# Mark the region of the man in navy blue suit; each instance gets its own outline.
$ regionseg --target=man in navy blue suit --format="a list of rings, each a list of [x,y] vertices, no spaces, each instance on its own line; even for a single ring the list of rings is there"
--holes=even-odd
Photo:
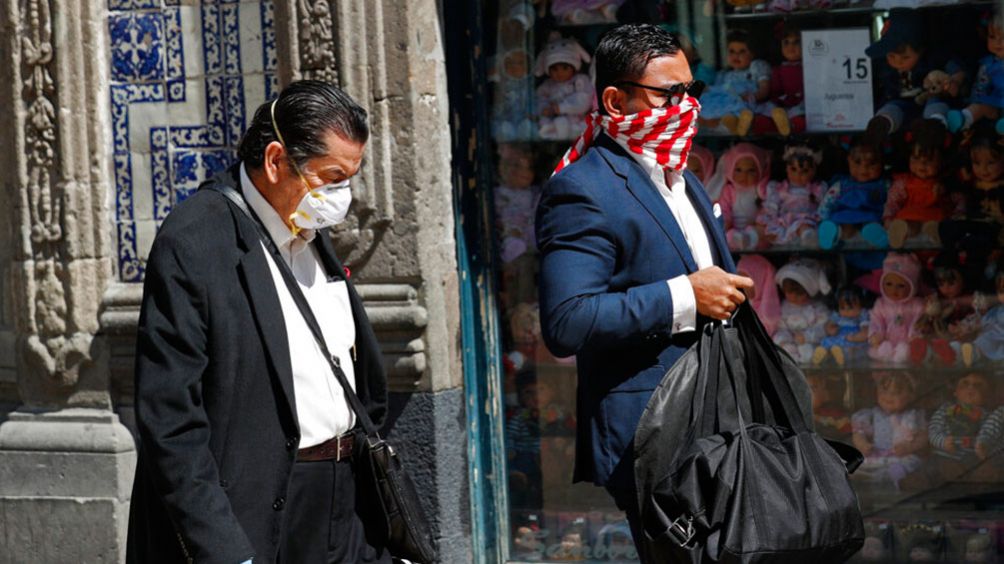
[[[643,550],[632,465],[632,442],[641,413],[667,370],[696,341],[703,323],[726,319],[745,298],[742,291],[753,287],[753,280],[737,275],[725,240],[719,208],[713,205],[696,177],[684,168],[696,127],[701,83],[692,80],[690,67],[675,36],[653,25],[624,25],[605,33],[596,50],[596,87],[601,109],[591,116],[585,133],[569,152],[545,186],[537,212],[536,231],[541,257],[540,298],[543,338],[555,356],[576,355],[578,371],[575,481],[589,481],[608,488],[619,508],[626,511],[639,551]]]

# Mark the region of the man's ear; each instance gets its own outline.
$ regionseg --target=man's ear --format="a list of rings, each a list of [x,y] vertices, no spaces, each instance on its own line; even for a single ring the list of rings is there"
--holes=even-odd
[[[608,86],[603,90],[600,102],[610,117],[622,117],[624,115],[624,105],[626,101],[626,97],[624,91],[613,86]]]
[[[268,181],[273,184],[279,183],[279,170],[284,164],[286,153],[281,143],[274,141],[267,145],[264,152],[263,165],[263,170]]]

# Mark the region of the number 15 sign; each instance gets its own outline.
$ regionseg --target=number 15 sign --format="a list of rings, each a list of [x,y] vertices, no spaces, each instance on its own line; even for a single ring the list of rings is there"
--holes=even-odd
[[[807,130],[813,132],[863,130],[873,115],[872,82],[871,61],[864,51],[870,42],[870,36],[867,28],[802,31],[803,64]]]

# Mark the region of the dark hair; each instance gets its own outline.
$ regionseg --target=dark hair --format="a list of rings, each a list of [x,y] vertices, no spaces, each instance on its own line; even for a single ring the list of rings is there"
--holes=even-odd
[[[835,294],[835,297],[838,304],[845,303],[855,304],[861,306],[865,306],[865,293],[860,287],[852,285],[840,287]]]
[[[600,100],[599,109],[601,113],[606,113],[602,103],[602,94],[605,89],[620,81],[636,81],[642,77],[648,64],[652,59],[663,56],[674,55],[681,51],[681,43],[676,35],[657,26],[649,24],[630,24],[617,27],[607,32],[601,37],[594,56],[596,72],[596,86],[597,96]]]
[[[728,32],[726,36],[726,46],[730,43],[737,42],[745,44],[753,54],[754,52],[749,33],[743,29],[733,29]]]
[[[1004,148],[1001,144],[1001,138],[996,132],[994,128],[993,122],[979,122],[972,130],[972,136],[969,148],[970,155],[978,149],[984,149],[988,150],[997,157],[1004,155]]]
[[[274,109],[275,120],[284,141],[290,160],[298,167],[302,167],[309,159],[327,154],[328,149],[323,137],[330,132],[334,132],[345,139],[359,143],[365,143],[369,136],[366,111],[338,87],[326,82],[311,80],[301,80],[290,84],[279,95]],[[238,150],[238,157],[249,168],[256,169],[262,167],[265,148],[272,142],[278,140],[272,121],[272,100],[260,105],[241,140]]]

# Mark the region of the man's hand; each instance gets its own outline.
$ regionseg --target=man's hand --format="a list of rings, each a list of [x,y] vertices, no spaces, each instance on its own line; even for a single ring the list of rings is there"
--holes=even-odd
[[[742,290],[754,288],[754,282],[751,278],[727,273],[715,265],[698,271],[687,276],[693,288],[698,313],[712,319],[723,320],[727,319],[740,303],[746,300]]]

